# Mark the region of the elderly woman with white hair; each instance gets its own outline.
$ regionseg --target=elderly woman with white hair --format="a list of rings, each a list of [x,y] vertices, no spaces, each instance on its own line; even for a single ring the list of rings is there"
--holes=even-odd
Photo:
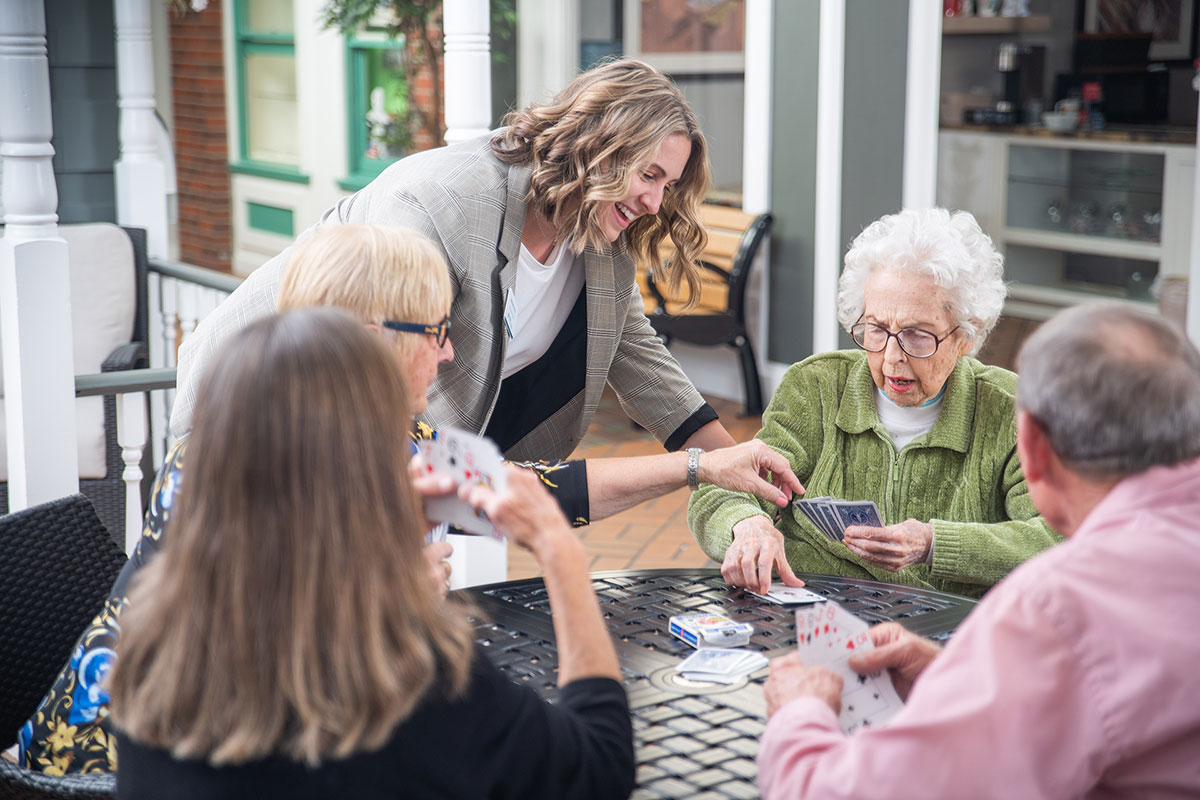
[[[905,211],[876,220],[855,239],[846,257],[838,294],[839,319],[860,349],[817,354],[791,367],[770,402],[757,437],[786,456],[809,495],[875,502],[885,527],[849,526],[841,542],[824,535],[794,506],[779,511],[749,495],[704,485],[691,498],[688,523],[705,553],[722,564],[722,575],[733,585],[766,592],[773,568],[786,584],[802,585],[792,570],[882,580],[978,597],[1020,563],[1062,540],[1038,516],[1027,490],[1016,451],[1014,412],[1016,374],[973,358],[1000,316],[1006,292],[1000,255],[969,213],[927,209]]]

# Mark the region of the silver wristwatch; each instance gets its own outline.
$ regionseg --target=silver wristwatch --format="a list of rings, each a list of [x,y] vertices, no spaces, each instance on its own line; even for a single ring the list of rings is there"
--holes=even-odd
[[[696,490],[699,485],[698,477],[699,461],[699,456],[705,451],[700,448],[688,448],[686,452],[688,453],[687,480],[688,487],[692,490]]]

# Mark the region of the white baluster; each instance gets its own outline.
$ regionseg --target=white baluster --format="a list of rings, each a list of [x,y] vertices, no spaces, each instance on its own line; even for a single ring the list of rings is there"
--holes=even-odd
[[[198,307],[200,287],[183,281],[175,281],[176,294],[178,301],[178,318],[181,335],[180,342],[185,341],[194,330],[198,320]]]
[[[164,258],[168,256],[168,223],[166,170],[158,154],[157,143],[159,124],[155,116],[153,48],[151,34],[151,0],[116,0],[114,4],[117,58],[120,156],[114,167],[118,220],[120,224],[145,228],[147,232],[147,252],[150,257]]]
[[[69,298],[68,248],[57,232],[57,193],[52,167],[52,128],[43,0],[0,3],[0,155],[4,162],[2,185],[5,230],[0,242],[0,316],[6,407],[9,509],[16,510],[78,492],[78,484],[72,332]]]
[[[116,394],[117,422],[117,441],[121,448],[124,470],[122,475],[126,488],[125,513],[125,541],[127,554],[132,555],[140,537],[142,525],[142,507],[140,486],[143,475],[140,464],[147,436],[145,405],[145,396],[141,393]]]
[[[490,35],[489,3],[485,0],[444,0],[443,7],[445,103],[446,140],[448,144],[485,135],[490,129],[491,113]]]
[[[151,271],[147,276],[147,293],[148,339],[149,363],[152,368],[162,368],[167,366],[165,353],[161,295],[161,275]],[[151,414],[149,434],[152,448],[153,464],[161,464],[165,456],[165,435],[169,418],[170,408],[164,407],[165,396],[163,391],[150,392],[150,404]]]
[[[159,301],[161,312],[161,333],[163,345],[163,366],[175,366],[177,357],[177,344],[176,340],[178,319],[178,283],[176,279],[163,276],[160,281]]]

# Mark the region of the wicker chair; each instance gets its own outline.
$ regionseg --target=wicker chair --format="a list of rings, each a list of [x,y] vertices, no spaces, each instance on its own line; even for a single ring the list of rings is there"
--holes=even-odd
[[[0,749],[11,746],[24,722],[31,716],[68,658],[79,635],[101,608],[126,558],[99,519],[90,501],[82,495],[74,495],[0,517],[0,540],[3,544],[4,566],[0,573],[0,607],[4,607],[4,624],[0,626],[0,742]],[[49,776],[27,770],[0,758],[0,798],[112,798],[116,781],[112,775]]]
[[[116,409],[114,397],[110,395],[102,398],[103,416],[103,470],[95,473],[101,477],[80,477],[80,491],[91,499],[98,515],[118,543],[124,542],[126,492],[123,477],[124,464],[117,438]],[[148,315],[146,293],[148,266],[146,250],[146,232],[140,229],[124,228],[132,247],[134,292],[132,306],[131,335],[128,340],[109,352],[98,368],[103,372],[133,369],[147,366]],[[88,248],[72,246],[72,260],[81,270],[88,267],[85,256]],[[6,482],[0,480],[0,514],[7,513],[9,508]],[[87,227],[95,228],[102,227],[92,224],[88,226],[62,226],[63,235],[71,242],[76,230]],[[143,461],[143,474],[153,475],[153,461]],[[149,488],[148,479],[142,485],[143,505]],[[96,371],[95,361],[83,371]],[[4,392],[0,386],[0,400]],[[0,412],[0,426],[4,415]],[[115,226],[109,226],[119,233]]]

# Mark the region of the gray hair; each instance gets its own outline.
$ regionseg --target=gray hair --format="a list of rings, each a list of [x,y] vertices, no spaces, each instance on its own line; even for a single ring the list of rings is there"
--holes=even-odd
[[[904,272],[928,276],[947,293],[949,313],[967,337],[976,339],[972,353],[977,353],[1000,317],[1007,292],[1003,279],[1003,258],[970,213],[962,211],[951,212],[943,208],[909,209],[879,218],[855,238],[845,258],[837,296],[838,318],[844,328],[849,329],[864,313],[866,283],[871,274],[887,271]]]
[[[1156,465],[1170,466],[1200,456],[1200,352],[1177,327],[1154,314],[1113,303],[1094,303],[1067,309],[1046,322],[1026,340],[1019,354],[1017,406],[1035,418],[1045,431],[1054,452],[1074,470],[1093,477],[1133,475]]]

